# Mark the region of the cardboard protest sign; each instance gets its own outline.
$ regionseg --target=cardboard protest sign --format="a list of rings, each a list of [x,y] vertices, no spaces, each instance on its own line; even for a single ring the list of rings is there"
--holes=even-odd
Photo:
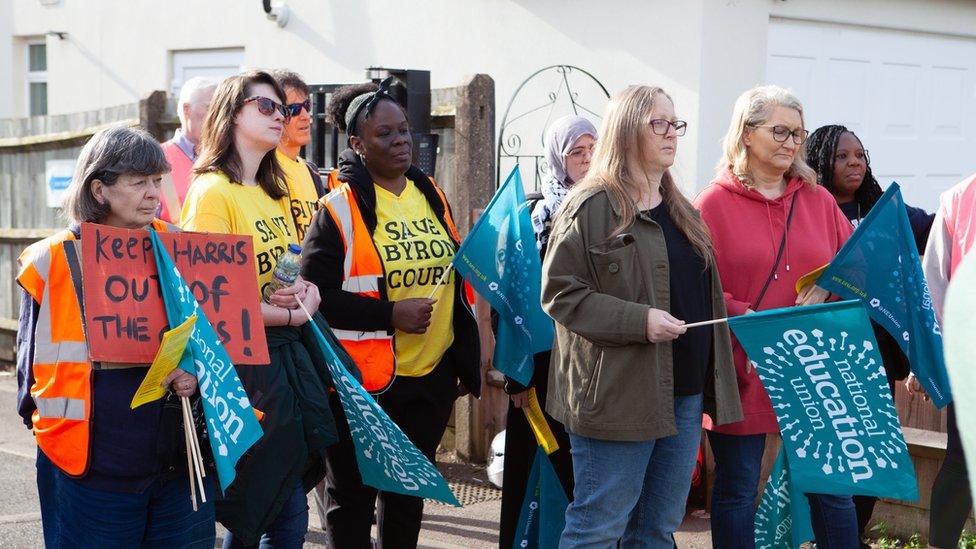
[[[149,233],[144,230],[130,230],[85,223],[81,229],[84,316],[91,359],[97,361],[132,363],[149,363],[153,361],[165,331],[169,328]],[[260,306],[251,236],[172,232],[159,233],[159,237],[180,272],[184,274],[187,286],[213,326],[222,344],[235,364],[266,364],[269,360]]]

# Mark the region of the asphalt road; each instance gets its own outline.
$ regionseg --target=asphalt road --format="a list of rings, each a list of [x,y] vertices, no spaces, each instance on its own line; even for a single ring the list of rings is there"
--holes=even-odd
[[[33,548],[43,546],[40,513],[36,490],[34,465],[36,450],[32,434],[26,429],[16,413],[16,380],[12,372],[0,372],[0,548]],[[457,508],[429,503],[425,506],[425,514],[420,543],[420,548],[456,548],[471,549],[496,547],[500,500],[492,499]],[[679,547],[698,548],[711,547],[707,519],[689,516],[676,536]],[[324,547],[324,534],[320,526],[314,502],[310,499],[310,528],[305,547]],[[217,547],[221,546],[223,531],[218,525]]]

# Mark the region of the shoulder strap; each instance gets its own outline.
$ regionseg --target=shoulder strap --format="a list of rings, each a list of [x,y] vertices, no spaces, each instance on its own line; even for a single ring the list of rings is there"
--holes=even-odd
[[[753,310],[758,311],[764,297],[771,283],[776,277],[776,272],[781,261],[785,247],[790,226],[798,193],[795,193],[792,198],[782,238],[771,270],[753,306]]]

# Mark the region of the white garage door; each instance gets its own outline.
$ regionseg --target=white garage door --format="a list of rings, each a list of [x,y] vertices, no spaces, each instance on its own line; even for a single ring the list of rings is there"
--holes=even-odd
[[[804,104],[808,129],[812,130],[824,124],[843,124],[857,133],[870,153],[873,171],[884,188],[893,180],[901,184],[906,202],[932,211],[937,205],[939,193],[976,170],[976,40],[937,35],[828,24],[773,19],[770,23],[766,80],[792,89]]]

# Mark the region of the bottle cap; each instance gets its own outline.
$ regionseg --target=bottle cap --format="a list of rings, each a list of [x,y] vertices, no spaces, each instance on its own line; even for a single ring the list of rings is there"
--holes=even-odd
[[[288,251],[292,253],[297,255],[301,254],[302,250],[302,247],[296,244],[289,244],[288,249]]]

